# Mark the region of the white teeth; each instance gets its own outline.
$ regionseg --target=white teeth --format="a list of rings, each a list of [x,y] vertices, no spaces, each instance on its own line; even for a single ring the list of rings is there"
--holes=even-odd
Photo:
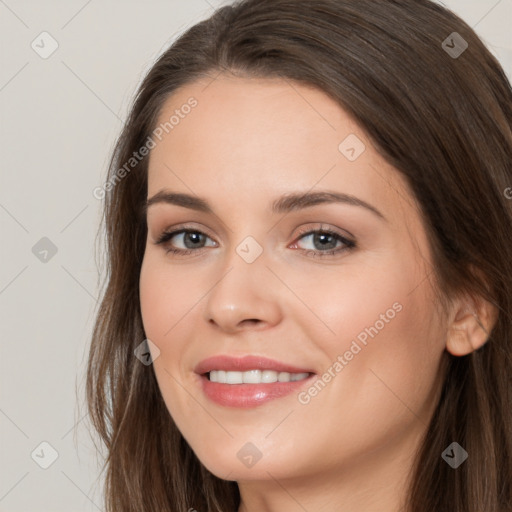
[[[290,374],[290,380],[293,381],[303,380],[309,376],[309,373],[305,373],[293,374],[294,373]]]
[[[280,372],[269,370],[251,370],[242,372],[238,371],[233,371],[213,370],[209,372],[209,380],[213,382],[231,384],[240,384],[244,383],[255,384],[263,383],[286,382],[302,380],[308,377],[310,373],[296,373]]]
[[[278,378],[278,373],[275,371],[268,370],[264,370],[262,373],[262,377],[261,382],[264,383],[270,383],[277,382]]]
[[[251,370],[242,373],[243,383],[260,383],[261,381],[261,370]]]
[[[239,384],[243,383],[243,372],[233,371],[230,371],[226,372],[226,383],[229,384]]]

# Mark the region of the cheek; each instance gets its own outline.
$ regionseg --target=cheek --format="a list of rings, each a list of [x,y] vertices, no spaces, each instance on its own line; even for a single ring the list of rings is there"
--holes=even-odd
[[[417,300],[405,294],[393,303],[401,306],[389,316],[383,311],[388,322],[377,320],[375,315],[353,339],[350,352],[359,344],[361,351],[353,357],[351,370],[353,378],[348,378],[355,401],[360,400],[363,410],[371,411],[385,423],[388,415],[393,415],[406,421],[430,412],[433,404],[433,394],[437,392],[436,381],[443,349],[437,341],[437,331],[432,326],[432,311],[428,309],[422,301],[423,311]]]
[[[171,308],[166,306],[168,290],[160,272],[158,271],[157,266],[151,263],[151,258],[145,256],[141,270],[139,285],[140,301],[141,311],[144,329],[147,337],[153,341],[153,337],[156,340],[160,338],[170,326],[169,324]]]
[[[192,313],[191,309],[199,300],[204,293],[204,286],[199,286],[200,279],[191,277],[181,270],[179,266],[172,267],[160,256],[151,251],[144,256],[139,283],[141,312],[146,335],[151,339],[164,341],[170,339],[180,327],[186,326],[186,316]]]
[[[182,374],[179,366],[187,345],[187,333],[183,331],[189,328],[189,315],[193,314],[192,307],[202,295],[197,293],[194,283],[188,279],[176,268],[170,268],[160,256],[150,251],[145,254],[141,270],[139,283],[141,312],[144,330],[147,338],[151,340],[159,349],[160,353],[153,363],[154,372],[165,403],[175,422],[181,427],[186,420],[183,416],[183,411],[193,410],[194,405],[187,393],[182,393],[178,382],[182,382]]]
[[[430,284],[423,271],[411,264],[393,264],[389,262],[384,271],[382,266],[358,275],[356,271],[337,281],[344,284],[328,288],[322,285],[310,288],[316,293],[306,295],[312,311],[318,312],[319,320],[309,315],[301,321],[302,329],[309,334],[305,337],[314,340],[325,356],[324,375],[333,394],[354,403],[360,399],[364,409],[377,411],[383,404],[393,405],[382,399],[388,396],[402,408],[399,397],[403,397],[405,402],[422,407],[422,401],[427,399],[435,382],[439,361],[443,351],[443,334],[432,299]]]

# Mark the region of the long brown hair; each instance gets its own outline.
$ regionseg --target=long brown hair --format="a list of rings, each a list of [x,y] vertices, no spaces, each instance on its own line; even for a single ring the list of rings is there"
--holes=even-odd
[[[163,103],[176,89],[203,77],[214,79],[220,72],[246,77],[280,78],[316,87],[332,97],[357,120],[379,153],[405,177],[419,206],[432,245],[436,280],[439,284],[440,304],[462,290],[478,295],[498,307],[498,318],[484,346],[464,357],[445,354],[446,375],[440,399],[418,454],[408,495],[406,512],[510,512],[512,508],[512,241],[512,129],[512,89],[499,63],[468,25],[446,8],[427,0],[243,0],[221,8],[210,17],[187,30],[161,56],[145,76],[112,156],[105,190],[106,268],[105,286],[94,329],[87,370],[87,401],[91,420],[107,450],[105,490],[106,509],[110,512],[198,511],[235,512],[241,499],[236,482],[219,479],[203,466],[179,432],[164,403],[151,365],[143,365],[134,355],[135,348],[146,338],[141,321],[138,284],[147,231],[141,208],[147,197],[147,156],[127,171],[125,164],[151,137]],[[441,453],[455,440],[470,454],[467,462],[455,470],[442,460]],[[459,36],[467,43],[467,49],[457,56],[449,48],[461,48]]]

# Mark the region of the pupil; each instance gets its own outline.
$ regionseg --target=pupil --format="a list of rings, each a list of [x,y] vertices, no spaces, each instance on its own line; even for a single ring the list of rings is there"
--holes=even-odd
[[[197,233],[186,233],[186,235],[184,239],[185,240],[185,244],[188,247],[187,241],[187,237],[194,238],[196,238],[195,242],[193,241],[192,243],[196,243],[200,242],[201,234]]]
[[[315,237],[315,242],[320,241],[320,240],[325,241],[325,239],[334,238],[333,235],[327,234],[317,234]],[[322,243],[320,245],[325,248],[326,244]],[[328,241],[327,243],[329,243]],[[334,242],[335,244],[335,241]]]

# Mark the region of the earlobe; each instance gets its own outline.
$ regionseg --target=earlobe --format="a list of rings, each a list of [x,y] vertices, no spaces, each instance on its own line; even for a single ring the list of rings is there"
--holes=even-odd
[[[472,345],[470,339],[469,339],[465,330],[459,330],[452,327],[448,332],[447,336],[446,345],[446,350],[450,353],[455,356],[463,356],[468,354],[474,351],[475,349]]]
[[[446,343],[446,350],[455,356],[464,356],[482,347],[488,340],[490,333],[496,322],[498,312],[496,307],[492,304],[482,299],[476,301],[472,299],[462,303],[448,329]]]

